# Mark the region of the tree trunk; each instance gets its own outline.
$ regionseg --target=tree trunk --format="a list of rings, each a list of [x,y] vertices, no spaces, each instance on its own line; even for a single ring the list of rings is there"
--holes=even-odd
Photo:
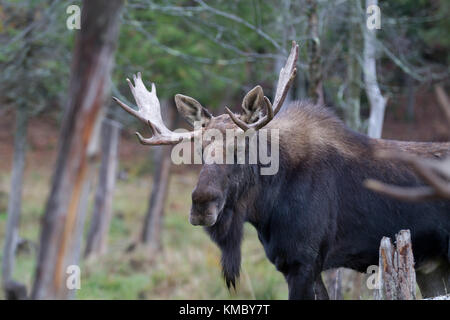
[[[166,201],[170,176],[171,160],[170,156],[171,152],[171,146],[155,146],[153,150],[154,152],[154,173],[153,186],[147,212],[145,219],[141,238],[141,242],[145,245],[149,247],[151,253],[161,249],[161,240],[162,218],[164,211],[164,206]],[[174,107],[167,103],[168,108],[163,109],[163,118],[168,127],[171,127],[174,121],[175,116]]]
[[[19,238],[18,230],[22,204],[22,191],[26,149],[26,142],[28,115],[25,106],[19,106],[16,111],[16,119],[14,145],[14,152],[12,168],[11,182],[11,186],[8,205],[7,214],[6,234],[2,260],[2,283],[3,289],[7,298],[25,298],[23,295],[26,290],[24,286],[13,280],[13,275],[15,260],[15,254],[17,245]]]
[[[437,84],[434,88],[435,92],[439,105],[441,108],[449,124],[450,122],[450,100],[446,93],[441,85]]]
[[[406,76],[405,82],[407,94],[407,120],[409,121],[413,121],[415,117],[415,88],[414,79],[410,75],[405,73],[405,78]]]
[[[282,0],[278,5],[279,10],[279,14],[275,17],[276,21],[275,26],[276,34],[278,34],[282,44],[289,42],[289,47],[292,42],[287,40],[295,39],[292,34],[293,26],[292,28],[290,15],[292,14],[291,1]],[[274,71],[275,79],[273,83],[273,97],[275,97],[276,92],[277,88],[279,75],[280,71],[285,65],[287,56],[287,51],[279,51],[274,63]],[[293,87],[288,92],[281,108],[283,108],[291,103],[293,95]]]
[[[66,299],[71,295],[70,290],[66,284],[66,272],[68,266],[78,264],[79,249],[81,234],[79,228],[84,217],[83,202],[81,198],[88,184],[91,165],[89,159],[95,151],[96,141],[95,137],[102,119],[104,101],[107,94],[119,26],[119,17],[123,0],[99,0],[97,1],[84,1],[81,19],[81,30],[77,37],[74,51],[68,100],[64,117],[59,143],[58,158],[53,177],[51,192],[47,202],[42,228],[39,253],[32,296],[35,299]]]
[[[308,93],[313,102],[319,104],[324,104],[324,98],[322,82],[323,78],[321,60],[321,48],[319,35],[318,16],[318,8],[316,0],[306,0],[307,7],[308,25],[307,31],[309,38],[307,42],[308,67],[309,83],[309,88]]]
[[[112,206],[113,194],[116,180],[118,144],[120,129],[119,124],[114,121],[105,119],[102,126],[101,139],[101,161],[95,201],[90,229],[88,235],[85,252],[86,257],[93,255],[100,255],[106,253],[107,247],[107,237],[110,225],[112,214]]]
[[[364,24],[363,28],[364,42],[364,55],[363,59],[364,71],[364,79],[367,97],[368,97],[370,105],[370,113],[368,131],[368,135],[373,138],[381,138],[385,112],[386,100],[382,95],[378,85],[376,69],[376,29],[369,30]],[[379,4],[377,0],[366,0],[366,7]]]
[[[396,246],[392,243],[390,238],[384,237],[381,241],[379,259],[379,287],[376,298],[382,300],[415,300],[416,296],[416,277],[414,267],[414,259],[412,251],[411,237],[409,230],[401,230],[396,236]]]
[[[344,111],[344,114],[347,125],[351,128],[357,131],[361,129],[360,101],[361,89],[360,85],[361,77],[361,66],[358,57],[361,51],[362,47],[361,43],[362,41],[360,33],[358,29],[358,24],[350,23],[348,31],[349,33],[348,42],[349,54],[348,52],[347,71],[347,85],[348,85],[346,97],[346,103]],[[354,1],[349,1],[349,16],[356,19],[359,15],[359,5]]]

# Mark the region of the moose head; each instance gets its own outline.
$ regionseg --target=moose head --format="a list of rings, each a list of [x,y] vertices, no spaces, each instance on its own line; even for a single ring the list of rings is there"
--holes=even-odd
[[[293,41],[291,50],[285,66],[281,69],[273,105],[264,94],[262,88],[258,85],[247,93],[244,98],[242,104],[243,113],[239,115],[235,114],[226,107],[226,114],[214,116],[194,98],[179,94],[175,95],[175,101],[178,111],[187,122],[196,129],[189,132],[173,132],[165,126],[162,119],[160,105],[156,92],[156,88],[153,83],[151,91],[147,90],[139,73],[133,77],[134,84],[127,78],[128,83],[139,110],[133,109],[115,97],[113,98],[123,109],[149,126],[153,135],[149,138],[145,138],[136,131],[136,134],[140,142],[145,145],[173,145],[185,141],[189,141],[212,129],[219,130],[225,136],[225,130],[238,130],[242,133],[250,130],[257,131],[267,125],[279,111],[286,97],[287,93],[296,74],[296,63],[298,55],[298,45]],[[227,203],[239,189],[241,170],[242,166],[236,164],[232,165],[224,164],[204,164],[200,173],[198,182],[192,194],[192,206],[190,216],[190,224],[197,225],[210,226],[214,225]],[[202,141],[203,148],[218,141]]]

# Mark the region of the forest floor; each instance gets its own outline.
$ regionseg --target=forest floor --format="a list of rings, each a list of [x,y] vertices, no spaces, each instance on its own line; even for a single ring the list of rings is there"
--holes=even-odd
[[[220,252],[201,228],[190,225],[188,219],[190,204],[190,193],[196,181],[194,173],[173,175],[164,219],[163,234],[163,251],[150,258],[143,247],[127,253],[127,248],[135,241],[141,230],[152,184],[150,175],[118,181],[113,204],[114,210],[109,237],[109,248],[107,254],[94,260],[82,261],[81,266],[81,289],[77,291],[77,298],[82,299],[250,299],[287,299],[287,288],[283,278],[268,261],[253,228],[246,227],[243,249],[243,265],[240,283],[236,292],[229,293],[221,277]],[[20,228],[20,236],[30,242],[25,246],[21,246],[18,252],[14,277],[31,287],[34,273],[40,227],[40,222],[48,193],[49,171],[28,171],[25,177],[24,200]],[[6,215],[4,209],[0,213],[0,246],[2,249],[6,220]],[[3,173],[0,177],[0,188],[5,191],[9,182],[9,176]],[[87,220],[86,227],[90,224]]]

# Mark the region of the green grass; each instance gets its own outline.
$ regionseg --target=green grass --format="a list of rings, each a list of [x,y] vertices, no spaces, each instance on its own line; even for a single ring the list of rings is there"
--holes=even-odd
[[[283,278],[268,261],[254,229],[246,225],[243,252],[242,274],[236,292],[227,290],[221,277],[220,252],[202,229],[191,226],[188,221],[188,214],[190,206],[190,193],[196,181],[196,174],[190,173],[172,176],[164,220],[163,237],[163,251],[151,257],[141,248],[126,254],[125,249],[135,240],[141,230],[152,184],[150,176],[133,178],[126,182],[118,181],[113,204],[114,213],[109,234],[109,249],[107,254],[92,261],[81,261],[81,289],[77,291],[77,299],[264,299],[287,299],[287,287]],[[20,228],[20,236],[37,244],[40,232],[40,220],[44,210],[51,176],[44,171],[36,170],[25,174],[24,200]],[[14,277],[30,287],[33,280],[36,258],[36,249],[17,255]],[[0,208],[0,247],[3,247],[6,219],[5,208]],[[9,191],[9,175],[3,174],[0,178],[0,190]],[[87,228],[91,211],[89,209],[87,223]]]

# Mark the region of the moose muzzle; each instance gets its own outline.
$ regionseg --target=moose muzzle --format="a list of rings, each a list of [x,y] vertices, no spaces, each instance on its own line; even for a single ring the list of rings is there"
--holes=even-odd
[[[214,225],[217,219],[218,215],[218,210],[217,205],[215,202],[211,202],[205,206],[207,207],[205,208],[197,208],[194,204],[191,210],[189,220],[192,225],[197,226],[209,226],[207,227]],[[204,210],[199,210],[199,209],[203,209]]]

